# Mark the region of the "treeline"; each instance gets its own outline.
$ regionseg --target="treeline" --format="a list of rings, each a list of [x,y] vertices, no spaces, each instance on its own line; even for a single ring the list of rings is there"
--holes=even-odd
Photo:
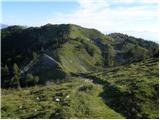
[[[33,75],[30,73],[25,73],[25,72],[22,68],[21,70],[15,62],[12,67],[13,68],[9,68],[7,64],[3,67],[1,67],[1,79],[2,77],[1,83],[1,87],[4,88],[16,88],[27,87],[35,85],[39,83],[39,76],[35,75]],[[33,56],[32,61],[33,62],[37,60],[38,56],[36,52],[33,52]]]
[[[6,64],[5,67],[1,69],[2,76],[1,87],[4,88],[16,88],[27,87],[35,85],[39,83],[39,76],[34,76],[30,73],[25,74],[23,75],[21,74],[21,70],[19,68],[16,63],[13,66],[13,70],[14,71],[10,72],[8,67]]]

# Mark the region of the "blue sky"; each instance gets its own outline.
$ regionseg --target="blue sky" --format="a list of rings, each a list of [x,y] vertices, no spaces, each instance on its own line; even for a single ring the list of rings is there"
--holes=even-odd
[[[77,24],[85,27],[97,29],[104,33],[119,32],[124,33],[138,37],[141,37],[149,40],[158,41],[158,4],[158,0],[6,0],[2,0],[2,19],[0,22],[4,24],[13,25],[18,24],[16,25],[39,26],[49,23],[55,24],[70,23]]]
[[[50,2],[52,1],[44,2],[26,2],[28,1],[23,2],[19,2],[15,1],[16,2],[3,2],[2,5],[2,17],[3,23],[11,25],[16,24],[20,25],[35,26],[40,25],[47,24],[47,19],[56,12],[60,12],[65,14],[71,12],[72,10],[76,10],[76,9],[78,6],[79,5],[75,2]]]

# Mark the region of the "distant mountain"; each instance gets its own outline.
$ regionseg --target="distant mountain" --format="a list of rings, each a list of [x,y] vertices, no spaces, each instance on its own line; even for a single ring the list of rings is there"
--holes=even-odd
[[[113,33],[108,35],[114,39],[114,40],[112,44],[115,50],[117,50],[120,52],[117,52],[116,58],[120,60],[117,60],[119,64],[120,63],[133,62],[138,60],[150,57],[158,57],[159,55],[159,51],[158,47],[159,45],[157,43],[149,41],[144,40],[140,38],[137,38],[123,34],[119,33]],[[121,60],[119,59],[120,57],[121,59]]]
[[[5,28],[7,28],[9,26],[5,24],[0,24],[0,29]]]

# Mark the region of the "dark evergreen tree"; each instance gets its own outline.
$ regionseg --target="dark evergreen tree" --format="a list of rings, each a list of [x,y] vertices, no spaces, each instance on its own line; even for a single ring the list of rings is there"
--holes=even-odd
[[[20,74],[20,70],[17,64],[15,62],[13,66],[13,71],[14,75],[11,80],[11,82],[12,86],[17,88],[21,88],[20,81],[20,77],[19,79]]]
[[[33,61],[35,61],[36,60],[38,56],[36,52],[33,52]]]
[[[2,71],[2,75],[3,77],[7,77],[9,74],[9,69],[7,65],[4,65],[6,66],[1,69]]]
[[[111,45],[107,45],[107,50],[106,51],[107,53],[106,58],[107,66],[111,67],[112,65],[113,67],[114,61],[114,50],[112,46]]]
[[[10,80],[9,77],[9,69],[7,65],[4,66],[6,67],[2,67],[1,70],[1,75],[3,79],[1,81],[1,86],[4,87],[9,87]]]

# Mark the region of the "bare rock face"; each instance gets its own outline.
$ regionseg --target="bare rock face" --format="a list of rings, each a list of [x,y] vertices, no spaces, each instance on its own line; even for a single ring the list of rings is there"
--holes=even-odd
[[[28,71],[28,72],[33,74],[34,75],[38,75],[40,79],[40,82],[44,83],[45,82],[59,79],[63,79],[65,78],[65,74],[61,68],[59,63],[51,57],[46,54],[44,54],[40,56],[35,62],[35,64],[34,62],[32,66],[30,66],[30,67]]]

